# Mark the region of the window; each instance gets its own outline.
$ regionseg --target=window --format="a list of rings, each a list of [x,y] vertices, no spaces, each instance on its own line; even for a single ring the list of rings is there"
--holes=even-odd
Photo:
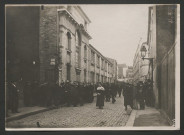
[[[97,56],[97,67],[101,66],[100,65],[100,58],[101,57]]]
[[[87,79],[85,78],[87,78],[86,75],[86,70],[84,70],[84,81],[85,83]]]
[[[67,33],[67,49],[70,50],[71,50],[71,35],[68,31]]]
[[[79,54],[77,50],[76,52],[75,59],[76,67],[79,67]]]
[[[104,69],[104,60],[102,58],[101,69]]]
[[[86,60],[87,56],[87,48],[85,44],[84,49],[84,57]]]
[[[91,52],[91,63],[94,64],[95,62],[95,54],[92,50]]]
[[[94,72],[91,72],[91,82],[94,83],[94,78],[95,80],[94,76]]]
[[[96,74],[96,82],[99,82],[99,74]]]
[[[67,65],[67,80],[71,81],[70,80],[70,65]]]
[[[85,30],[87,30],[87,23],[86,20],[84,26]]]
[[[69,52],[67,52],[67,63],[71,63],[71,56]]]
[[[76,47],[76,52],[75,59],[76,67],[78,67],[79,69],[80,65],[80,57],[81,59],[80,52],[81,47],[80,44],[80,40],[81,42],[78,30],[76,33],[75,41],[76,39],[75,43]]]

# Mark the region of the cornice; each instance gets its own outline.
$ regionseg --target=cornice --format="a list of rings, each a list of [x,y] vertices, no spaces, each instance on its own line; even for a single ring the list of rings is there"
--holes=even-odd
[[[57,10],[59,14],[63,14],[67,16],[68,16],[68,17],[73,23],[75,25],[78,27],[79,27],[80,30],[86,37],[87,35],[88,39],[92,39],[92,38],[89,33],[85,30],[83,25],[78,23],[72,15],[65,9],[57,9]]]

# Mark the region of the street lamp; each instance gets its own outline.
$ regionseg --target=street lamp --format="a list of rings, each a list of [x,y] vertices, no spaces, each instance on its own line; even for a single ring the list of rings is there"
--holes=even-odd
[[[146,55],[147,50],[145,46],[144,45],[142,46],[140,52],[141,50],[141,56],[144,61],[144,58]]]
[[[141,54],[141,56],[143,60],[145,59],[149,60],[150,63],[152,68],[152,78],[151,79],[153,83],[153,59],[155,58],[145,58],[147,51],[146,47],[144,46],[148,44],[146,43],[145,41],[142,45],[141,50],[140,48]]]

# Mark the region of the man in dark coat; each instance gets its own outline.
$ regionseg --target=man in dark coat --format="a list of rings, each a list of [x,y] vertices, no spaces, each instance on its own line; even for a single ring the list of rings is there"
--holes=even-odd
[[[79,83],[78,88],[78,93],[79,91],[78,97],[79,95],[79,100],[80,106],[83,106],[84,102],[85,93],[84,89],[85,91],[85,84],[83,84]]]
[[[110,95],[111,97],[110,90],[110,84],[106,84],[108,85],[105,87],[105,94],[106,102],[110,102]]]
[[[78,96],[79,92],[79,90],[78,92],[79,88],[79,87],[77,82],[74,82],[71,87],[71,98],[73,106],[76,107],[79,102],[79,94]]]
[[[131,85],[129,84],[125,84],[123,91],[124,101],[125,110],[127,110],[127,105],[130,105],[132,109],[133,107],[133,89]]]
[[[65,87],[65,97],[67,105],[68,106],[72,105],[71,104],[71,85],[69,81],[67,81]]]
[[[117,85],[118,93],[119,97],[121,97],[122,89],[120,85],[119,84]]]
[[[142,110],[145,109],[144,97],[143,92],[143,83],[142,82],[138,82],[138,86],[137,84],[138,88],[138,91],[136,95],[136,99],[140,105],[140,109]]]
[[[115,84],[111,84],[110,87],[110,92],[112,100],[113,105],[116,101],[115,98],[117,93],[116,89]]]

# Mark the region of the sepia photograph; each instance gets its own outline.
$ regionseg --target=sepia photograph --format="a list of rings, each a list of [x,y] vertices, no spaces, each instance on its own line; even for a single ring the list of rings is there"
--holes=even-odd
[[[5,131],[31,131],[84,130],[180,130],[180,4],[26,4],[6,4],[5,7]]]

